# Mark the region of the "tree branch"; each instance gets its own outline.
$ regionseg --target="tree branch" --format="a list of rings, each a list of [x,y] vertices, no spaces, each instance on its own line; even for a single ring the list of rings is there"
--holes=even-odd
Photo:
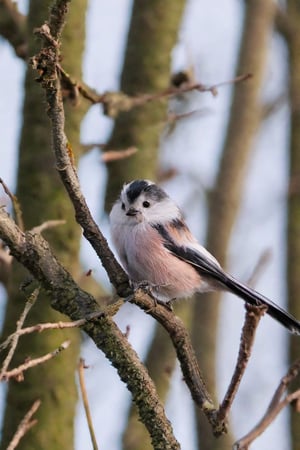
[[[98,318],[104,313],[100,312],[95,312],[97,313],[92,314],[84,319],[80,319],[75,321],[67,322],[61,322],[61,321],[53,323],[41,323],[31,326],[24,328],[17,329],[17,331],[8,336],[4,342],[0,346],[0,352],[6,348],[16,337],[20,338],[18,337],[36,332],[40,333],[47,330],[62,329],[81,327],[89,321],[91,321],[96,318]]]
[[[245,322],[242,331],[239,352],[237,361],[233,375],[226,393],[218,411],[217,417],[219,421],[224,421],[228,415],[239,386],[247,366],[251,353],[254,342],[255,334],[257,328],[261,318],[268,309],[264,306],[253,306],[245,303],[246,313]]]
[[[144,94],[133,96],[128,95],[123,92],[107,92],[100,94],[82,83],[72,79],[72,78],[63,68],[60,64],[57,64],[57,69],[59,73],[61,80],[68,90],[77,92],[81,94],[81,96],[93,104],[103,104],[104,113],[110,117],[115,118],[122,112],[126,112],[151,102],[177,96],[191,91],[204,92],[209,92],[214,96],[218,95],[218,88],[228,85],[245,81],[251,78],[253,74],[243,74],[234,78],[234,79],[212,85],[207,85],[197,82],[186,82],[179,86],[172,86],[160,92],[152,94]]]
[[[93,450],[98,450],[98,447],[95,434],[91,415],[89,406],[87,393],[85,383],[84,374],[84,370],[86,367],[83,359],[81,357],[78,368],[79,380],[80,389],[83,403],[87,420],[89,430],[92,442],[93,448]]]
[[[266,429],[275,419],[284,407],[296,400],[300,400],[300,389],[292,393],[287,395],[283,400],[282,397],[289,385],[299,374],[300,370],[300,358],[292,365],[286,375],[282,379],[279,385],[274,394],[265,414],[256,426],[246,435],[242,438],[235,442],[234,447],[235,450],[246,450],[253,441],[266,430]]]
[[[30,296],[26,302],[24,309],[18,321],[17,320],[17,325],[16,332],[12,336],[10,340],[11,347],[3,363],[0,373],[0,379],[5,378],[5,374],[15,352],[18,342],[20,334],[19,333],[29,312],[31,308],[34,304],[39,294],[39,288],[36,288]]]
[[[44,355],[36,358],[27,360],[22,364],[15,368],[9,371],[1,371],[0,381],[4,380],[6,381],[10,379],[10,378],[14,378],[18,381],[23,381],[23,373],[27,370],[40,364],[42,364],[57,356],[60,352],[68,348],[71,342],[70,340],[64,342],[57,348],[55,350]]]
[[[104,313],[99,317],[84,322],[83,329],[94,341],[97,346],[101,349],[117,370],[121,380],[125,382],[133,397],[133,400],[137,405],[141,419],[147,428],[151,436],[154,448],[178,449],[179,445],[173,435],[171,424],[166,417],[163,406],[157,396],[153,382],[144,366],[124,336],[109,316]],[[31,272],[47,292],[52,300],[51,304],[56,309],[74,320],[90,317],[91,314],[99,313],[99,307],[93,297],[79,288],[70,275],[61,265],[52,253],[48,243],[40,234],[36,234],[29,231],[24,233],[17,226],[4,209],[0,207],[0,237],[4,240],[11,250],[12,255]]]
[[[11,44],[15,51],[17,56],[23,59],[26,59],[28,50],[26,32],[25,33],[26,20],[25,16],[20,13],[17,8],[16,3],[9,0],[0,0],[0,34]]]
[[[23,436],[27,433],[29,429],[33,427],[37,422],[37,420],[31,420],[33,416],[40,406],[41,402],[40,400],[36,400],[26,414],[20,424],[13,438],[7,448],[7,450],[14,450],[18,445]]]

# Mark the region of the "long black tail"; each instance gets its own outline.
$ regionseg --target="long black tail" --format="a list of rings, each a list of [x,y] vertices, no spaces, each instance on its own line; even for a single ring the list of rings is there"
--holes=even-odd
[[[258,305],[262,304],[268,307],[267,313],[288,329],[292,334],[300,335],[300,322],[290,314],[281,308],[266,297],[259,293],[253,289],[241,283],[234,278],[230,275],[226,273],[225,277],[223,278],[222,283],[232,292],[247,302],[253,305]]]
[[[267,298],[253,289],[241,283],[227,273],[220,267],[215,259],[202,249],[197,247],[183,246],[177,244],[172,238],[164,226],[157,224],[153,226],[163,238],[164,246],[175,256],[193,266],[203,278],[208,277],[209,281],[213,280],[217,281],[219,285],[224,286],[228,290],[232,292],[250,304],[255,305],[266,305],[268,308],[267,313],[279,322],[294,334],[300,335],[300,322],[287,312]]]

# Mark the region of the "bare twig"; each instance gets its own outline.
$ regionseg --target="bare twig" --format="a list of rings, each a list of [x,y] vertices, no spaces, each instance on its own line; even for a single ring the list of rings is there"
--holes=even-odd
[[[218,411],[217,416],[218,420],[222,422],[225,420],[229,412],[231,406],[236,394],[249,360],[254,342],[255,334],[257,327],[262,316],[266,311],[268,309],[264,306],[253,306],[245,303],[246,315],[244,325],[242,331],[241,339],[238,357],[234,372],[230,383],[226,393]]]
[[[265,270],[271,259],[272,255],[272,253],[270,249],[266,249],[259,257],[259,258],[250,276],[247,281],[248,286],[254,286],[264,270]]]
[[[4,350],[10,343],[15,337],[19,337],[36,332],[42,332],[47,330],[62,329],[67,329],[71,328],[80,327],[91,321],[100,317],[105,313],[101,312],[92,313],[88,317],[74,321],[70,322],[61,322],[61,321],[53,323],[41,323],[28,327],[19,329],[19,330],[7,337],[7,338],[0,346],[0,351]]]
[[[28,411],[19,425],[17,430],[7,448],[7,450],[14,450],[18,445],[23,436],[27,433],[29,429],[33,427],[37,422],[37,420],[31,420],[33,416],[40,406],[41,402],[40,400],[36,400],[32,405]]]
[[[19,336],[18,332],[20,331],[29,312],[31,308],[34,304],[39,294],[39,288],[36,288],[32,293],[26,302],[25,305],[24,309],[17,323],[16,333],[15,333],[11,336],[13,336],[10,341],[11,345],[11,347],[3,363],[0,374],[0,380],[4,378],[5,374],[6,372],[7,374],[7,369],[12,359],[19,340]]]
[[[211,92],[214,97],[218,94],[218,88],[227,85],[245,81],[253,76],[250,74],[246,74],[235,77],[237,78],[209,86],[199,83],[185,83],[178,87],[172,86],[159,93],[151,94],[144,94],[131,97],[121,92],[106,92],[97,99],[96,103],[102,103],[104,106],[104,112],[111,117],[115,117],[122,111],[128,111],[136,107],[138,107],[150,102],[172,97],[193,91],[204,92]]]
[[[66,221],[64,220],[50,220],[46,221],[40,225],[33,228],[32,227],[32,232],[35,233],[42,233],[44,230],[55,227],[57,226],[66,224]]]
[[[271,400],[266,412],[262,418],[256,426],[252,430],[239,440],[235,442],[234,449],[239,450],[246,450],[253,441],[266,430],[266,429],[275,419],[284,407],[296,400],[300,400],[300,389],[299,389],[292,393],[287,395],[283,400],[282,396],[291,382],[297,377],[300,371],[300,358],[292,365],[286,375],[282,379]]]
[[[27,361],[14,369],[10,370],[11,371],[2,372],[0,377],[0,381],[9,379],[14,378],[18,381],[23,381],[23,372],[29,369],[45,362],[55,357],[62,351],[68,348],[71,342],[72,341],[68,340],[62,343],[58,348],[53,351],[46,354],[40,357]]]
[[[24,230],[23,216],[21,207],[19,202],[16,196],[10,191],[8,187],[5,183],[1,177],[0,179],[0,183],[3,187],[4,191],[10,199],[12,203],[16,218],[16,222],[21,229],[22,230]]]
[[[138,150],[136,147],[129,147],[129,148],[122,150],[109,150],[104,152],[101,156],[101,158],[102,162],[107,163],[123,159],[128,158],[135,154]]]
[[[79,364],[78,370],[79,376],[79,382],[82,398],[86,416],[89,430],[92,442],[93,448],[93,450],[98,450],[98,447],[95,434],[90,411],[87,393],[85,384],[84,375],[84,369],[86,368],[84,360],[81,357]]]
[[[84,153],[88,152],[89,151],[94,148],[96,148],[104,150],[104,151],[101,156],[101,161],[105,163],[109,163],[110,162],[127,158],[135,154],[138,150],[136,147],[132,146],[128,147],[129,148],[114,150],[112,149],[106,150],[107,145],[106,144],[96,143],[90,143],[92,144],[81,145],[81,147]]]
[[[218,90],[220,87],[245,81],[252,77],[252,74],[245,74],[238,76],[233,79],[218,83],[214,85],[206,85],[199,83],[189,81],[178,86],[173,85],[170,87],[158,93],[152,94],[144,94],[133,96],[129,96],[122,92],[106,92],[103,94],[99,94],[90,88],[86,86],[81,82],[76,81],[64,70],[60,64],[57,64],[57,69],[63,84],[68,86],[68,89],[73,92],[75,90],[93,104],[103,104],[105,113],[111,117],[115,117],[121,112],[125,112],[150,102],[172,97],[193,91],[204,92],[209,92],[214,96],[218,95]]]

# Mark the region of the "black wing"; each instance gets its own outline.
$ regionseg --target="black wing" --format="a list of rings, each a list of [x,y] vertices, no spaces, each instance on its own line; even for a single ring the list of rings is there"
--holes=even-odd
[[[196,271],[202,276],[215,280],[227,290],[229,290],[251,305],[266,305],[268,308],[267,313],[279,322],[293,333],[300,335],[300,322],[287,312],[274,303],[266,297],[249,287],[240,282],[230,275],[225,272],[213,259],[209,259],[206,255],[190,247],[178,246],[171,237],[165,227],[161,225],[152,225],[159,233],[163,239],[165,247],[174,255],[180,259],[194,266]]]

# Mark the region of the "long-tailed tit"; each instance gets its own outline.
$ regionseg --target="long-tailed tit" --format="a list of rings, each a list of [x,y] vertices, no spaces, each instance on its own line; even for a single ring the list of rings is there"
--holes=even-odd
[[[153,296],[163,303],[167,303],[176,298],[188,297],[197,292],[203,292],[215,290],[224,290],[231,291],[248,303],[254,305],[264,305],[268,307],[267,313],[295,334],[300,334],[300,322],[273,302],[251,288],[243,284],[224,271],[216,259],[203,247],[199,244],[188,228],[183,218],[181,211],[173,201],[162,189],[152,182],[147,180],[136,180],[123,187],[119,198],[113,206],[110,216],[110,221],[113,240],[121,261],[131,280],[136,283],[145,282],[149,283]]]

